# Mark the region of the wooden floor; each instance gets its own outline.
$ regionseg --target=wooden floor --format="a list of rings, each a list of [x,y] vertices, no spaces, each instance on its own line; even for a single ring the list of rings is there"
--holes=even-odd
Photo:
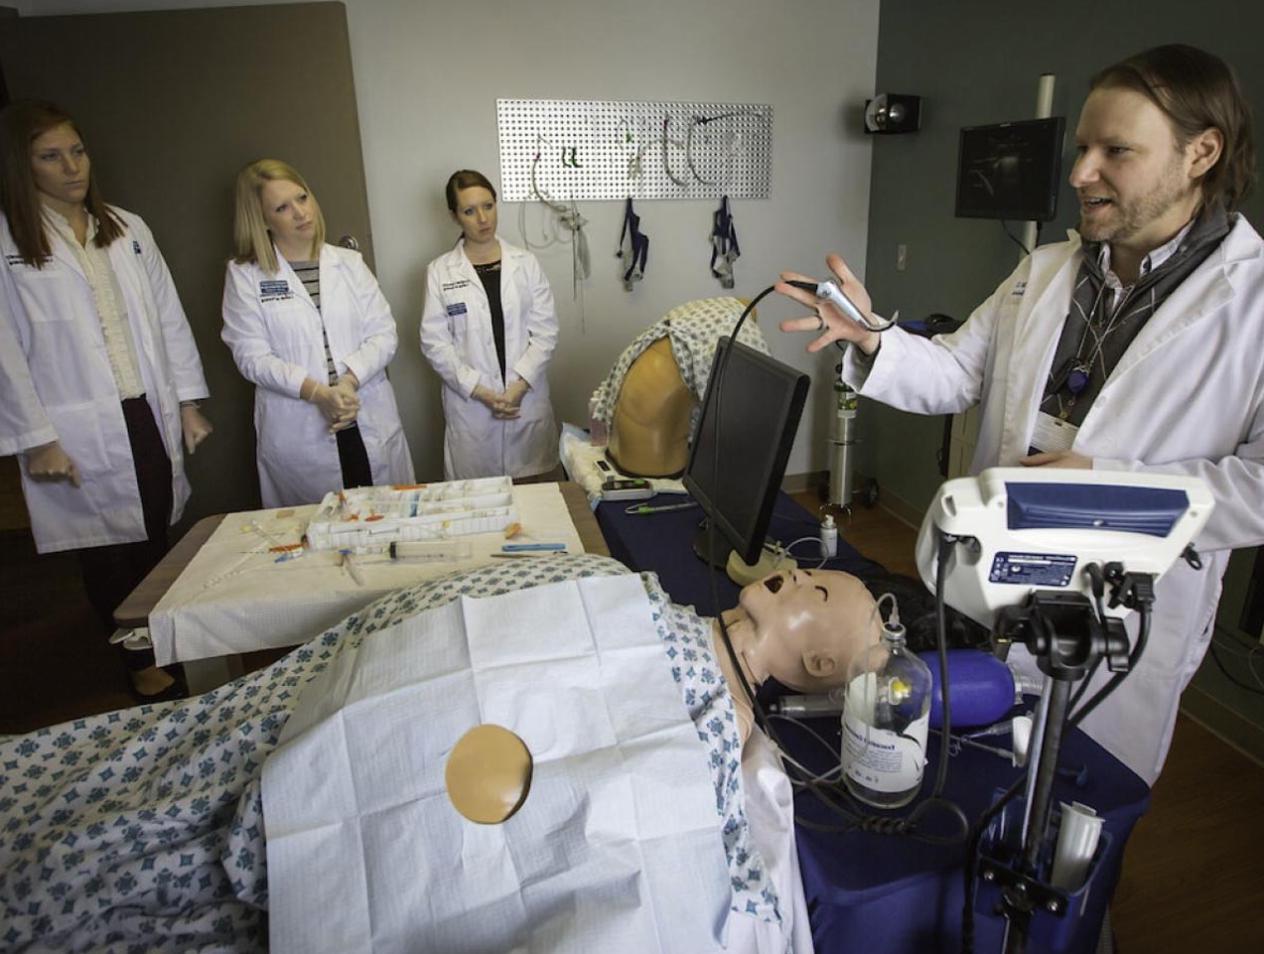
[[[1168,765],[1153,794],[1153,805],[1129,840],[1122,879],[1111,908],[1120,953],[1157,952],[1264,951],[1264,770],[1191,721],[1181,717]],[[127,705],[126,676],[116,658],[104,647],[79,582],[76,559],[63,556],[35,557],[28,532],[0,531],[0,605],[4,606],[0,638],[0,733],[17,732]],[[891,570],[914,575],[914,530],[879,508],[861,509],[839,527],[843,539]],[[815,511],[815,498],[800,494],[800,501]]]

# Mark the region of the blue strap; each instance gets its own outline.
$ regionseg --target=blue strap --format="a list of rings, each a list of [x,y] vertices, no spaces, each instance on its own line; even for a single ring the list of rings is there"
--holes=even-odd
[[[723,283],[725,287],[733,287],[732,264],[741,254],[734,222],[729,207],[729,200],[727,196],[723,196],[719,207],[713,215],[712,248],[710,267],[713,275]],[[720,270],[716,268],[717,260],[722,258],[725,262]]]
[[[625,260],[627,267],[623,275],[623,281],[626,289],[630,289],[632,282],[643,277],[648,257],[649,239],[639,229],[640,217],[634,212],[632,197],[626,199],[624,219],[620,237],[620,247],[616,257],[625,258],[623,247],[625,240],[629,242],[630,248]]]

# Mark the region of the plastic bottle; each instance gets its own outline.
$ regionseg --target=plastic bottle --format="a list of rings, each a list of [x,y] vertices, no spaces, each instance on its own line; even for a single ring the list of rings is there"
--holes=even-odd
[[[826,513],[822,521],[819,531],[819,536],[823,558],[832,558],[837,555],[838,541],[838,530],[832,514]]]
[[[932,673],[923,661],[907,649],[904,630],[895,611],[884,627],[880,643],[854,659],[849,670],[845,706],[842,718],[842,765],[844,782],[854,797],[878,808],[896,808],[911,802],[920,788],[924,769],[932,684]]]

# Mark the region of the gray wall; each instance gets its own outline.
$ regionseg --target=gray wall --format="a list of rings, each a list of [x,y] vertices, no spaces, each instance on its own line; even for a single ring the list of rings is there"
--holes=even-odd
[[[1073,159],[1073,131],[1091,73],[1132,53],[1162,43],[1185,42],[1210,50],[1233,65],[1258,115],[1264,112],[1264,63],[1259,56],[1260,37],[1264,35],[1264,5],[1231,0],[1208,0],[1195,6],[1176,0],[1159,0],[1143,5],[1067,0],[1059,3],[1021,4],[966,0],[886,0],[881,6],[876,90],[923,96],[922,130],[917,134],[874,137],[866,284],[880,313],[899,308],[904,319],[941,311],[963,320],[1017,264],[1018,250],[995,221],[953,218],[959,127],[1031,118],[1039,74],[1051,71],[1057,78],[1053,114],[1067,117],[1068,134],[1058,218],[1043,228],[1040,243],[1061,240],[1077,218],[1074,194],[1064,180]],[[942,438],[942,420],[919,417],[863,402],[861,469],[877,476],[884,496],[895,497],[920,513],[940,482],[934,454]],[[1256,193],[1244,208],[1257,229],[1264,220],[1264,193]],[[908,245],[908,268],[896,271],[897,244]]]

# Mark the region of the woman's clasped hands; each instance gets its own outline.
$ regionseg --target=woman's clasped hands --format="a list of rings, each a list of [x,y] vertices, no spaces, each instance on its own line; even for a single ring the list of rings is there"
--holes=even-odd
[[[335,385],[316,384],[312,390],[308,400],[317,406],[330,426],[329,431],[333,433],[348,427],[355,422],[360,409],[360,400],[358,394],[358,383],[349,372],[340,377]]]
[[[529,389],[528,383],[520,378],[510,382],[502,393],[478,384],[472,393],[472,397],[487,406],[492,413],[494,418],[504,420],[516,419],[520,416],[521,404],[523,398]]]

